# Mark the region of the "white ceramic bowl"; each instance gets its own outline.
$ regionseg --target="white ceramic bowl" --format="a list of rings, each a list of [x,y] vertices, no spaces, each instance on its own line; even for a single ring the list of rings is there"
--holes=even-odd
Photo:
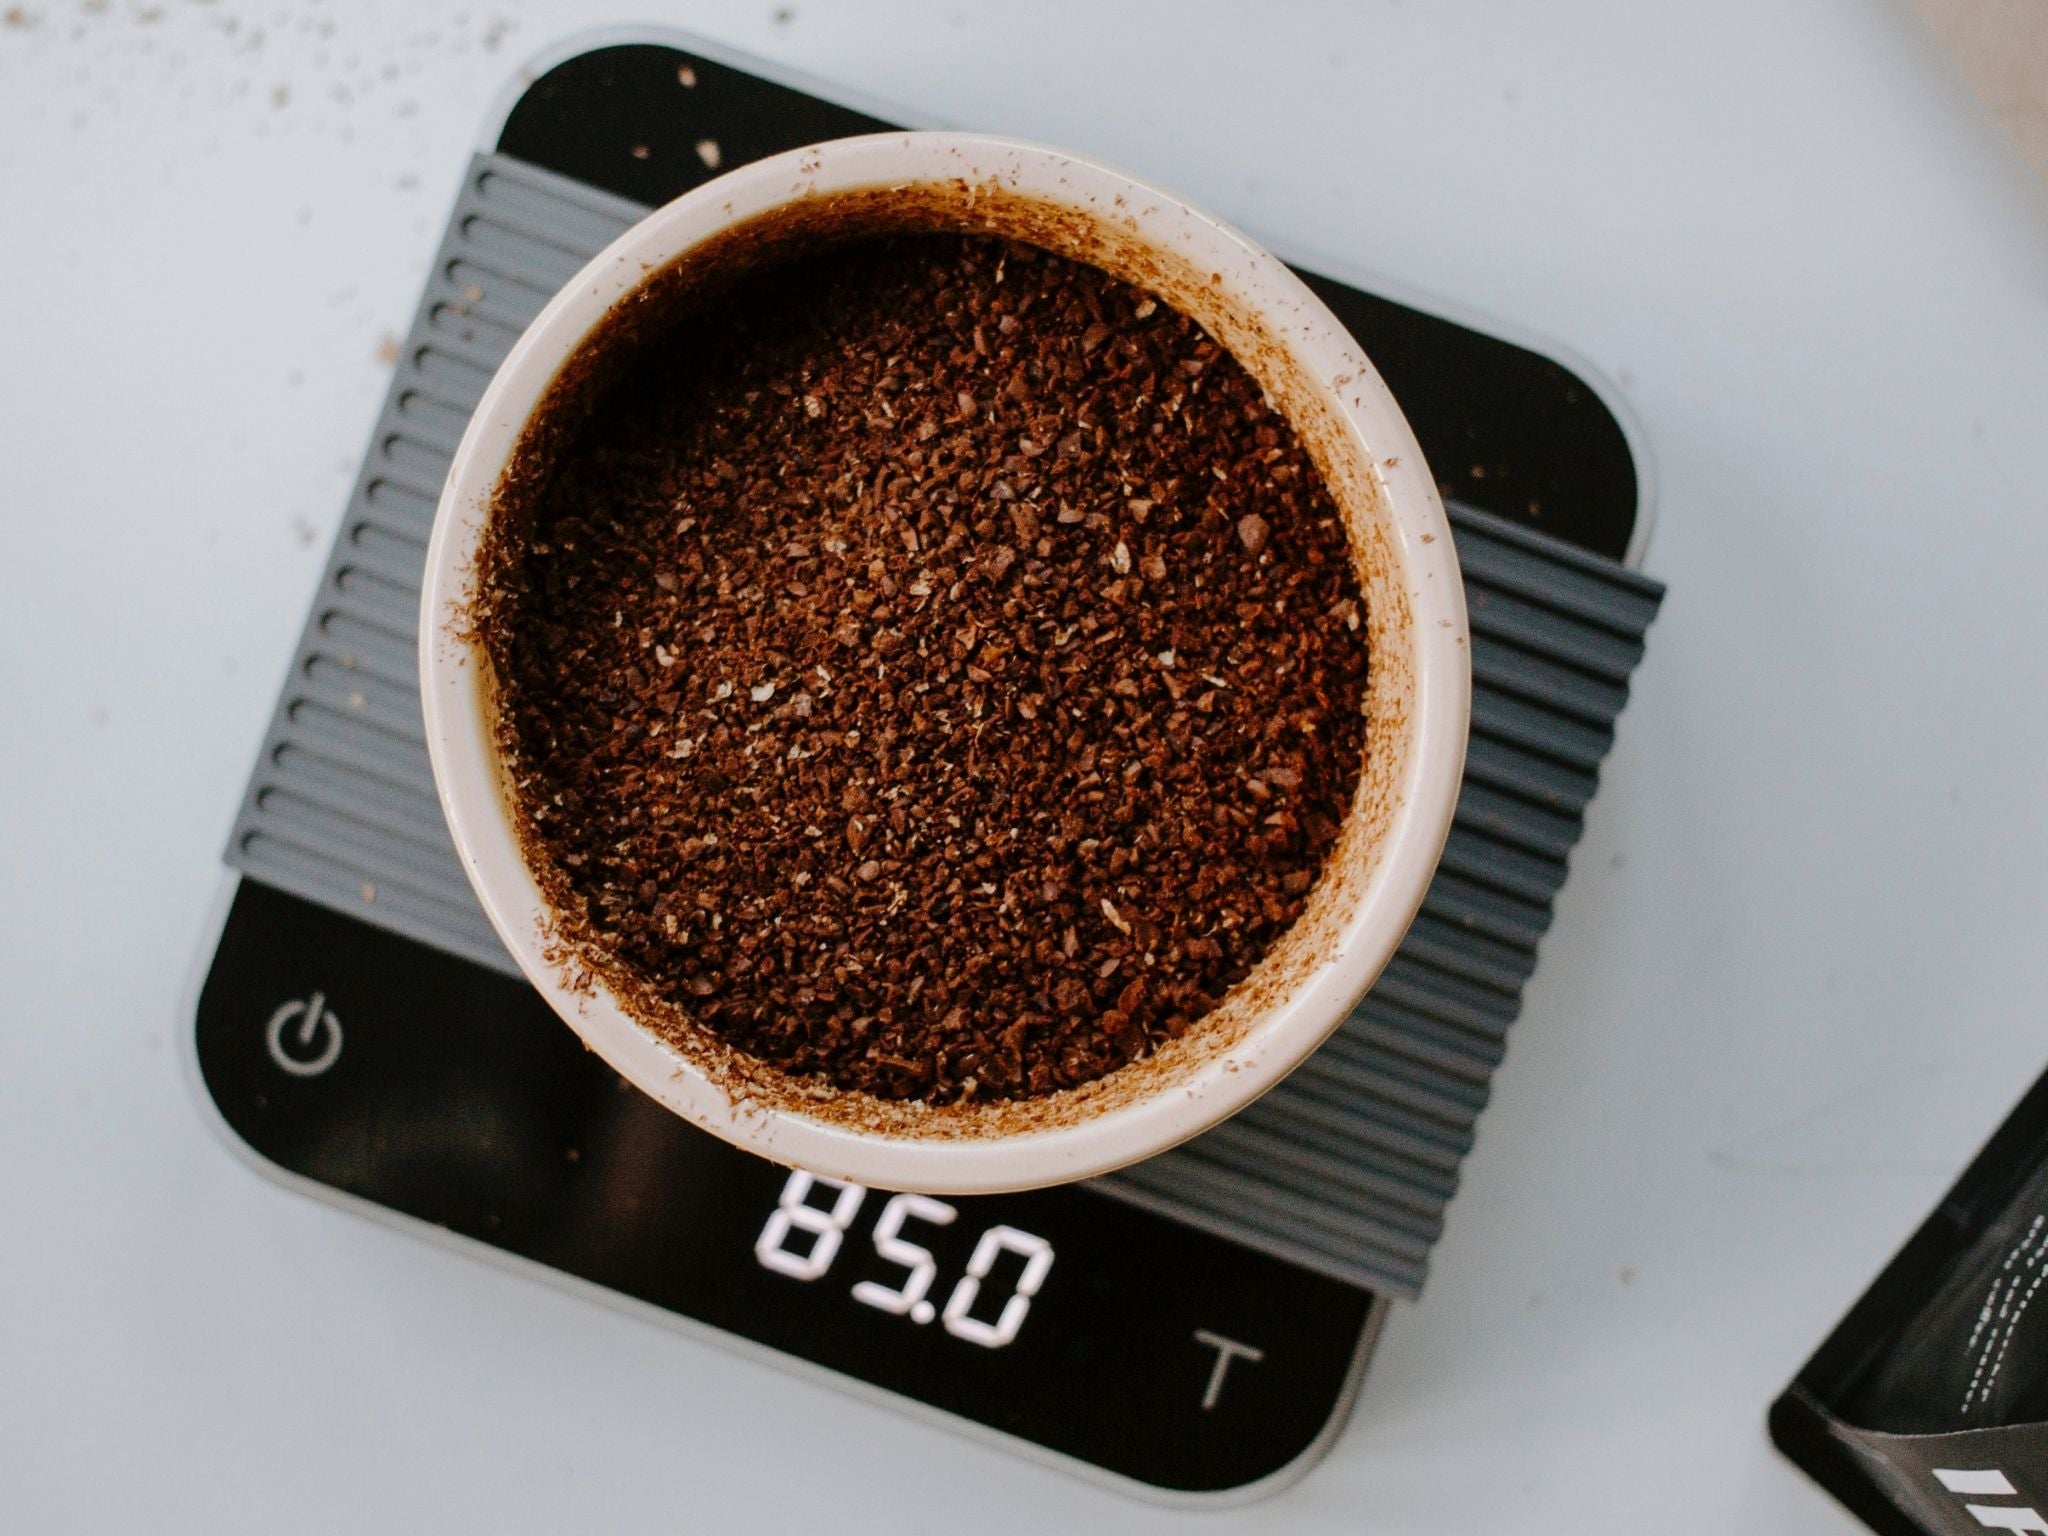
[[[455,844],[491,922],[527,976],[582,1039],[628,1080],[693,1124],[776,1161],[886,1189],[965,1194],[1048,1185],[1103,1172],[1162,1151],[1227,1117],[1284,1077],[1339,1023],[1388,962],[1418,907],[1443,849],[1461,779],[1469,710],[1469,649],[1461,581],[1441,503],[1410,429],[1376,372],[1325,306],[1278,260],[1233,229],[1160,189],[1081,156],[1000,138],[944,133],[893,133],[821,144],[742,167],[653,212],[597,257],[551,301],[515,346],[483,396],[459,447],[436,515],[422,605],[421,661],[425,722],[437,785]],[[520,849],[495,744],[490,663],[462,622],[475,595],[478,550],[499,478],[550,383],[604,317],[678,259],[774,230],[777,240],[850,225],[1001,232],[1090,262],[1143,286],[1196,319],[1257,377],[1311,449],[1345,518],[1367,605],[1371,652],[1366,757],[1354,805],[1302,916],[1220,1006],[1184,1036],[1097,1083],[1033,1101],[936,1108],[805,1088],[721,1047],[678,1014],[667,1021],[680,1046],[635,1021],[594,971],[552,949],[550,911]]]

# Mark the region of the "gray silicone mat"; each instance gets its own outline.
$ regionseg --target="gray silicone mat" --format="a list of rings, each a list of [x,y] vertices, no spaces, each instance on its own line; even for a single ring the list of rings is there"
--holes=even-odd
[[[1285,1083],[1220,1128],[1153,1160],[1096,1182],[1105,1191],[1323,1271],[1399,1295],[1417,1291],[1559,889],[1662,587],[1638,573],[1456,504],[1450,514],[1469,593],[1475,682],[1472,744],[1454,831],[1422,913],[1379,983],[1330,1041]],[[438,810],[424,741],[415,668],[415,635],[426,544],[441,483],[467,418],[503,355],[551,294],[645,209],[499,155],[473,162],[435,262],[232,834],[226,860],[243,874],[500,971],[514,970],[470,892]]]

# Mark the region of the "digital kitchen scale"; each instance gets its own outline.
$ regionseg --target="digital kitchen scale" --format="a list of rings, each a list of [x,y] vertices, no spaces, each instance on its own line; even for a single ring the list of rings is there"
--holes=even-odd
[[[433,508],[456,441],[495,366],[551,294],[640,214],[734,165],[806,143],[901,125],[907,116],[673,34],[582,42],[534,66],[467,174],[229,843],[236,879],[195,1009],[198,1075],[227,1128],[271,1171],[311,1193],[427,1224],[646,1308],[1164,1497],[1247,1496],[1306,1468],[1340,1428],[1389,1300],[1416,1294],[1620,710],[1662,588],[1632,570],[1645,523],[1628,435],[1582,376],[1533,350],[1303,270],[1386,376],[1442,482],[1468,587],[1476,693],[1466,783],[1440,873],[1397,958],[1345,1025],[1284,1085],[1195,1142],[1104,1179],[1026,1194],[946,1200],[873,1191],[772,1166],[690,1127],[624,1084],[521,981],[470,893],[435,803],[414,675],[418,596]]]

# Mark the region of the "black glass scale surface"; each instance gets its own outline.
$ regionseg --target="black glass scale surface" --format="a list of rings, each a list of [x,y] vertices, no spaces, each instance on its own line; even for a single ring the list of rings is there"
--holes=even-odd
[[[244,877],[236,888],[198,1003],[195,1042],[202,1081],[231,1131],[276,1168],[1161,1491],[1207,1495],[1242,1489],[1305,1466],[1342,1421],[1385,1304],[1373,1292],[1079,1187],[941,1202],[833,1184],[772,1166],[685,1125],[619,1080],[524,983]],[[1593,390],[1545,356],[1314,274],[1303,274],[1362,342],[1404,407],[1449,496],[1616,560],[1628,550],[1637,514],[1636,472],[1622,431]],[[698,144],[715,139],[724,167],[810,142],[893,126],[883,120],[666,43],[603,46],[556,65],[527,88],[507,115],[496,150],[643,204],[663,203],[712,175]],[[678,108],[678,72],[691,78],[687,112]]]

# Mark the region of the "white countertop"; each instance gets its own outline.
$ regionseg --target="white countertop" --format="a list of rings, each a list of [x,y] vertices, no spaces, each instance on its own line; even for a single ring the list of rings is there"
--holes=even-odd
[[[1875,3],[1135,5],[692,4],[660,18],[950,121],[1074,144],[1160,179],[1253,228],[1567,344],[1615,382],[1646,430],[1660,519],[1647,567],[1672,586],[1423,1301],[1397,1310],[1351,1426],[1323,1466],[1252,1516],[1162,1512],[302,1198],[234,1159],[202,1118],[180,1065],[186,984],[220,879],[219,850],[387,376],[379,339],[401,332],[482,114],[522,56],[618,13],[595,0],[523,5],[509,31],[491,4],[26,0],[0,24],[0,872],[0,1526],[11,1531],[1112,1530],[1248,1527],[1287,1533],[1859,1530],[1767,1445],[1763,1410],[2048,1059],[2047,603],[2048,198],[1900,8]]]

